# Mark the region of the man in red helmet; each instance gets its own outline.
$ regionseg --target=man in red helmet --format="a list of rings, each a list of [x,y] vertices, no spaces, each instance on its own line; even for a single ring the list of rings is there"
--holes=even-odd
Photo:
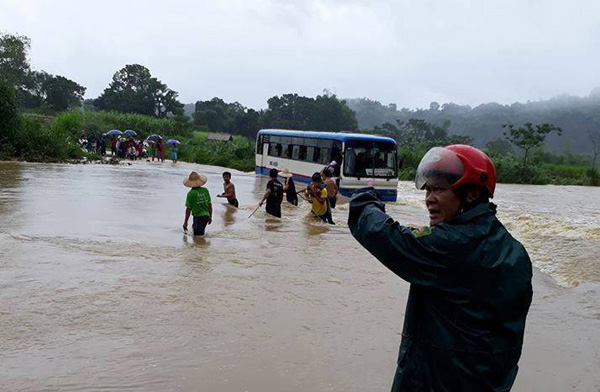
[[[390,270],[411,284],[407,304],[397,369],[391,391],[509,391],[516,377],[523,341],[525,322],[532,296],[532,267],[527,252],[519,242],[513,238],[495,216],[496,206],[489,202],[495,191],[495,169],[489,157],[474,147],[462,145],[433,148],[424,156],[417,170],[416,187],[426,191],[425,201],[429,214],[430,226],[418,229],[403,226],[385,213],[385,206],[373,188],[364,188],[355,192],[350,202],[349,227],[354,237]]]

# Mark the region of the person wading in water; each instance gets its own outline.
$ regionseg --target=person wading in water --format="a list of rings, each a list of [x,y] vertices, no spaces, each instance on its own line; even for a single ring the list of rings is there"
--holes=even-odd
[[[298,196],[293,178],[292,177],[292,173],[286,168],[285,168],[278,174],[285,179],[284,187],[283,189],[286,195],[286,200],[290,203],[296,206],[298,205]]]
[[[334,179],[332,177],[334,171],[330,168],[326,168],[322,173],[322,177],[327,190],[327,198],[330,208],[334,209],[336,205],[338,189]]]
[[[230,181],[231,177],[231,173],[226,171],[222,175],[224,182],[223,187],[224,185],[224,193],[216,196],[226,198],[229,204],[237,208],[239,207],[239,203],[236,197],[235,187],[233,183]]]
[[[512,237],[496,217],[496,206],[488,201],[494,194],[496,178],[495,169],[488,156],[471,146],[453,145],[430,149],[417,167],[416,188],[425,190],[425,203],[429,213],[430,226],[418,228],[403,226],[385,213],[385,206],[373,187],[358,189],[350,200],[349,227],[356,240],[389,269],[410,284],[401,342],[392,391],[510,391],[518,371],[517,364],[521,354],[526,318],[532,298],[532,267],[528,254],[522,245]]]
[[[277,169],[271,168],[269,174],[271,180],[267,184],[266,191],[258,206],[262,206],[262,205],[266,199],[266,212],[274,216],[281,218],[281,205],[283,198],[283,184],[277,179],[278,175]]]
[[[196,172],[191,172],[188,178],[183,181],[183,184],[187,187],[191,188],[187,195],[185,204],[186,208],[183,229],[186,233],[188,229],[188,221],[191,213],[193,217],[193,234],[196,236],[200,236],[204,235],[206,226],[212,223],[212,206],[209,193],[207,189],[202,186],[208,181],[205,176],[200,175]]]
[[[328,192],[322,181],[321,174],[317,172],[312,175],[312,182],[305,191],[308,198],[307,201],[312,204],[312,212],[323,221],[333,225],[335,224],[332,219],[332,215],[331,210],[328,204]]]

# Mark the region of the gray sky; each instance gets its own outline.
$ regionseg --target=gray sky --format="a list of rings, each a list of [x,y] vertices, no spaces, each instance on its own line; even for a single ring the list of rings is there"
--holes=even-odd
[[[562,93],[584,96],[600,83],[600,0],[215,0],[207,1],[161,0],[132,1],[124,0],[0,0],[0,31],[28,35],[32,39],[31,62],[33,68],[68,77],[87,87],[86,97],[95,98],[107,87],[115,71],[130,63],[144,64],[154,75],[179,93],[182,102],[189,103],[217,96],[255,108],[264,108],[269,97],[291,92],[314,97],[327,88],[341,97],[367,97],[402,107],[424,107],[433,101],[475,105],[492,101],[503,103],[543,99]]]

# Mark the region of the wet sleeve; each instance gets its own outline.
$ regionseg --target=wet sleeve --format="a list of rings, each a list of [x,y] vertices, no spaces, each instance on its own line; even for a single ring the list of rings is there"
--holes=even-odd
[[[410,228],[401,225],[385,213],[385,206],[374,188],[364,188],[355,192],[350,202],[350,208],[348,222],[352,234],[358,242],[390,270],[408,282],[425,286],[438,288],[451,287],[453,279],[449,279],[453,272],[452,260],[449,256],[448,251],[449,240],[443,230],[432,230],[429,235],[420,237],[414,235]]]

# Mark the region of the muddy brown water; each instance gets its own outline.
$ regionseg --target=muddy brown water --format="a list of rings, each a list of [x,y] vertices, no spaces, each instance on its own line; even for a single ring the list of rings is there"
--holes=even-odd
[[[221,168],[195,165],[139,162],[132,165],[54,165],[0,162],[0,391],[386,391],[391,385],[409,285],[387,270],[356,243],[346,227],[347,204],[340,205],[334,212],[335,227],[310,218],[307,205],[283,207],[283,219],[270,218],[261,210],[248,220],[264,189],[266,179],[233,171],[233,178],[241,204],[238,211],[225,205],[223,199],[214,198],[214,218],[203,240],[183,235],[182,226],[186,189],[180,183],[192,168],[209,176],[207,186],[213,196],[222,191]],[[500,185],[496,199],[500,219],[527,248],[535,265],[534,294],[515,391],[600,391],[600,188]],[[388,212],[402,222],[416,226],[428,223],[422,195],[409,183],[400,183],[400,202],[388,204]]]

